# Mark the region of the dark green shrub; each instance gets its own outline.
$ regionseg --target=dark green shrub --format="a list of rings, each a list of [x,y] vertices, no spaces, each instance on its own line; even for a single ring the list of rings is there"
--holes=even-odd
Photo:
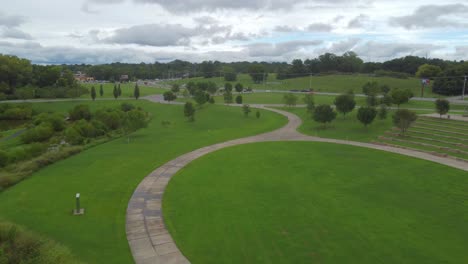
[[[47,124],[42,124],[40,125],[29,129],[20,136],[20,139],[25,143],[37,142],[41,142],[45,141],[49,139],[53,136],[54,132],[51,126]]]
[[[124,112],[121,111],[116,109],[99,109],[95,114],[95,118],[101,122],[106,125],[106,127],[110,130],[114,130],[120,128],[122,124],[124,117]]]
[[[10,107],[1,111],[0,112],[0,120],[28,120],[32,118],[32,116],[33,112],[31,108],[27,107],[24,108],[20,107]]]
[[[64,130],[66,126],[66,122],[63,116],[57,113],[50,114],[48,113],[42,113],[35,117],[34,122],[35,125],[46,124],[50,125],[53,129],[55,131],[62,131]]]
[[[75,128],[71,127],[70,127],[65,130],[65,139],[69,144],[76,145],[80,145],[84,143],[84,138]]]
[[[8,154],[4,151],[0,150],[0,167],[3,167],[7,165],[9,159]]]
[[[121,108],[122,111],[127,112],[132,110],[136,108],[135,107],[133,104],[127,103],[122,103],[120,108]]]
[[[81,136],[88,138],[94,138],[104,134],[102,131],[100,131],[93,126],[92,123],[89,122],[85,120],[80,120],[75,123],[74,123],[72,127],[79,132]]]
[[[48,239],[41,237],[13,224],[2,222],[0,222],[0,263],[30,263],[39,264],[78,263],[68,249]]]
[[[92,119],[91,118],[91,113],[89,109],[89,106],[85,105],[77,105],[69,112],[69,116],[72,121],[75,121],[83,119],[88,120]]]

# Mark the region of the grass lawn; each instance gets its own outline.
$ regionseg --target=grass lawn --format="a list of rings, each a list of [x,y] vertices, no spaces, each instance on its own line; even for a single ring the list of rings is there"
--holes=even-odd
[[[272,142],[236,146],[209,154],[190,164],[179,172],[170,182],[163,198],[163,211],[167,225],[178,246],[193,264],[230,263],[410,263],[465,263],[468,258],[468,207],[467,200],[468,178],[466,172],[423,160],[375,150],[324,143],[300,142]]]
[[[284,104],[283,98],[284,94],[280,93],[270,92],[272,93],[246,93],[242,94],[244,104]],[[434,109],[435,113],[435,103],[428,101],[418,101],[412,100],[407,103],[401,105],[400,108],[429,109]],[[314,100],[316,105],[321,104],[333,104],[336,96],[326,95],[322,95],[314,94]],[[452,110],[463,111],[468,105],[457,105],[452,103],[450,106]],[[356,96],[355,99],[358,105],[366,105],[366,98]],[[298,98],[297,104],[303,104],[304,94],[296,94]],[[223,103],[224,101],[223,96],[214,96],[216,103]],[[177,101],[184,102],[192,99],[182,98],[178,98]],[[233,93],[234,99],[239,94]],[[396,105],[392,106],[396,108]]]
[[[196,122],[188,123],[183,116],[183,106],[156,104],[141,100],[131,102],[151,113],[152,119],[148,128],[142,129],[131,135],[131,140],[129,145],[124,137],[95,147],[45,168],[13,187],[0,194],[0,218],[22,225],[33,231],[46,236],[68,247],[80,260],[90,263],[133,263],[125,233],[125,215],[127,204],[132,193],[141,180],[153,170],[171,159],[197,148],[228,140],[273,130],[285,124],[287,119],[272,112],[263,111],[260,120],[254,117],[244,118],[240,108],[230,108],[222,106],[206,106],[196,113]],[[40,111],[55,111],[64,112],[83,102],[58,102],[56,103],[34,103],[34,108]],[[77,192],[81,193],[82,205],[86,211],[85,216],[75,217],[70,214],[74,206],[74,197]],[[105,106],[115,106],[123,101],[87,102],[94,109]],[[170,126],[162,126],[161,121],[171,121]]]
[[[106,83],[102,84],[104,93],[102,97],[99,95],[100,83],[94,84],[82,84],[91,91],[91,87],[94,86],[96,90],[97,98],[113,98],[113,92],[114,84],[110,83]],[[154,87],[143,86],[139,86],[140,92],[140,97],[155,94],[163,94],[167,89],[158,88]],[[133,98],[134,89],[135,85],[134,83],[122,83],[121,86],[122,93],[121,98]],[[80,97],[83,98],[91,98],[91,94],[85,94]]]
[[[416,78],[403,79],[387,77],[370,77],[372,76],[358,74],[354,75],[331,75],[307,77],[302,77],[283,80],[276,80],[276,74],[269,74],[266,84],[254,84],[250,76],[246,74],[239,74],[236,82],[233,83],[241,82],[246,87],[250,87],[254,89],[283,90],[289,90],[294,89],[298,90],[309,89],[310,85],[314,91],[323,92],[336,92],[340,93],[352,90],[356,93],[362,93],[362,86],[369,81],[377,81],[381,85],[386,84],[391,88],[397,88],[410,89],[414,92],[415,96],[420,96],[421,88],[420,80]],[[217,77],[207,79],[199,77],[200,78],[194,78],[179,80],[174,82],[181,84],[191,81],[211,81],[217,83],[218,86],[224,86],[225,82],[223,78]],[[438,95],[432,93],[431,88],[426,88],[425,97],[438,97]]]
[[[283,107],[282,110],[291,112],[299,116],[303,122],[298,131],[304,134],[328,138],[342,139],[356,141],[369,142],[376,139],[392,127],[392,111],[389,111],[386,119],[381,120],[376,117],[373,123],[366,127],[356,119],[357,109],[343,117],[343,114],[338,114],[335,120],[333,121],[324,128],[322,124],[314,121],[306,110],[305,108],[293,108]]]

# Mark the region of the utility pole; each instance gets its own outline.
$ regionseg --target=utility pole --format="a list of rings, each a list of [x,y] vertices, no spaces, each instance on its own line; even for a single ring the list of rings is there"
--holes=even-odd
[[[462,94],[462,100],[464,100],[466,86],[467,80],[467,75],[465,75],[464,78],[464,84]]]

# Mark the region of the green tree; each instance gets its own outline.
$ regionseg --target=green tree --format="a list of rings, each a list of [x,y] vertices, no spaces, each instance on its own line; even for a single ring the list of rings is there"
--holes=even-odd
[[[381,92],[381,88],[379,86],[378,82],[374,81],[370,82],[367,82],[362,88],[362,90],[363,94],[368,95],[366,96],[372,95],[376,96],[377,95]]]
[[[343,114],[343,116],[350,112],[355,108],[356,104],[356,102],[353,95],[347,94],[342,94],[338,96],[335,99],[334,103],[338,112]]]
[[[243,112],[245,117],[248,117],[248,115],[251,111],[250,106],[246,104],[244,104],[242,108]]]
[[[200,107],[207,102],[207,97],[205,92],[200,90],[198,90],[195,92],[194,99],[195,101]]]
[[[268,74],[266,71],[266,70],[263,65],[259,64],[253,64],[249,66],[248,71],[254,83],[258,83],[257,84],[262,82],[267,79]]]
[[[374,120],[377,114],[377,110],[373,107],[362,107],[358,109],[357,118],[359,121],[367,127],[367,125],[371,124]]]
[[[122,94],[121,85],[119,82],[117,90],[118,92],[118,93],[119,98]]]
[[[306,94],[303,99],[303,101],[306,105],[306,108],[309,113],[313,113],[315,107],[314,98],[312,94]]]
[[[435,107],[438,114],[439,112],[440,118],[444,115],[448,113],[450,109],[450,105],[449,101],[445,99],[440,99],[440,98],[435,101]]]
[[[224,66],[223,69],[224,76],[224,80],[227,82],[233,82],[237,80],[237,75],[235,71],[232,67],[228,66]]]
[[[166,91],[163,95],[164,101],[166,101],[170,103],[172,101],[177,99],[177,98],[176,94],[171,91]]]
[[[96,99],[96,91],[94,86],[92,86],[91,89],[91,97],[93,101]]]
[[[116,84],[115,86],[114,84],[113,95],[116,100],[119,96],[117,88]]]
[[[102,97],[104,93],[103,89],[103,85],[101,83],[100,88],[99,92],[101,98]]]
[[[180,91],[180,85],[176,83],[174,83],[173,85],[172,83],[171,91],[176,94]]]
[[[283,95],[283,101],[285,105],[291,107],[296,105],[298,100],[298,98],[295,94],[291,93],[287,93]]]
[[[316,107],[315,107],[312,117],[316,122],[323,123],[325,127],[326,125],[326,124],[334,120],[335,119],[337,114],[330,105],[320,105]]]
[[[134,95],[135,99],[136,99],[138,100],[140,96],[140,90],[138,84],[135,84],[134,91]]]
[[[235,86],[235,88],[236,92],[241,93],[243,90],[243,85],[241,83],[237,83]]]
[[[227,104],[229,104],[233,103],[233,97],[232,92],[228,91],[225,91],[223,96],[224,98],[224,102]]]
[[[382,120],[386,119],[387,117],[387,115],[388,111],[386,105],[382,104],[379,109],[378,114],[379,119]]]
[[[240,95],[236,96],[236,99],[235,100],[237,104],[242,104],[243,100],[242,96]]]
[[[191,102],[186,102],[184,106],[184,113],[185,117],[187,117],[190,122],[193,122],[195,119],[195,111],[196,111]]]
[[[214,95],[218,90],[218,88],[216,84],[217,83],[212,82],[208,82],[207,84],[207,88],[206,90],[210,95]]]
[[[258,120],[261,116],[261,114],[259,110],[257,110],[256,113],[256,117]]]
[[[442,70],[439,66],[427,64],[420,65],[416,73],[416,77],[421,78],[428,78],[437,77],[442,71]]]
[[[408,102],[410,98],[410,92],[407,91],[409,90],[398,89],[394,89],[391,94],[392,100],[393,103],[397,105],[398,109],[400,105]]]
[[[232,84],[230,83],[225,83],[224,88],[225,91],[228,92],[232,92]]]
[[[393,121],[394,125],[398,127],[403,135],[407,130],[417,118],[417,117],[416,113],[407,109],[398,109],[393,116]]]
[[[389,107],[391,106],[393,102],[393,98],[392,98],[391,94],[387,94],[389,93],[385,94],[381,99],[380,102],[381,104]]]

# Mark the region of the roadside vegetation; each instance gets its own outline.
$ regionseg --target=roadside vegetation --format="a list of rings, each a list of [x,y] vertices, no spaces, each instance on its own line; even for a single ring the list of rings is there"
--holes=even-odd
[[[0,122],[22,122],[20,126],[0,133],[6,135],[0,141],[1,148],[0,153],[0,191],[12,186],[36,171],[55,162],[80,152],[85,149],[132,132],[146,126],[149,118],[148,113],[128,103],[123,103],[119,107],[111,108],[103,108],[91,113],[88,105],[77,105],[68,111],[66,115],[55,112],[36,112],[31,104],[0,104]]]

